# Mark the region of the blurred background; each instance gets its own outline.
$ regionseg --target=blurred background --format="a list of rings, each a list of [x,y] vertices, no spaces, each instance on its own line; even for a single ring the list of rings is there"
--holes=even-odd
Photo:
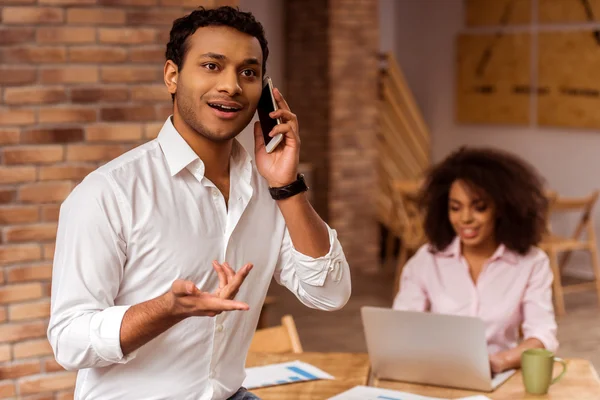
[[[532,163],[546,179],[548,194],[556,206],[549,217],[552,236],[543,247],[560,262],[566,308],[558,318],[561,357],[585,357],[600,366],[600,316],[598,308],[596,210],[600,156],[600,0],[0,0],[0,398],[71,400],[75,373],[63,371],[55,362],[46,337],[54,240],[60,204],[80,180],[100,165],[155,136],[173,108],[162,78],[165,49],[172,21],[199,6],[233,5],[254,13],[264,26],[271,50],[267,70],[299,118],[302,138],[301,169],[307,174],[314,207],[339,234],[353,273],[353,296],[346,308],[332,314],[307,309],[282,287],[272,284],[260,327],[279,325],[282,315],[293,315],[304,351],[366,351],[359,310],[362,305],[392,306],[396,279],[407,257],[424,241],[413,197],[420,178],[430,165],[462,145],[491,146],[511,151]],[[252,152],[252,132],[247,128],[239,138]]]

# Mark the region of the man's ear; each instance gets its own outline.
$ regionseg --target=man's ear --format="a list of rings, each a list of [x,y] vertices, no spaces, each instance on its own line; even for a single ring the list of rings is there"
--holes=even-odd
[[[164,67],[164,81],[170,94],[175,94],[177,90],[177,84],[179,69],[177,65],[171,60],[167,60]]]

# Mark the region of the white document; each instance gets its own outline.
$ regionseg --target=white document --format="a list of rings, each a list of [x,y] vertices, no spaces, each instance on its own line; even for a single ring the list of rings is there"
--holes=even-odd
[[[446,399],[423,396],[399,391],[363,386],[357,386],[349,390],[333,397],[327,400],[449,400],[451,399]],[[478,395],[478,396],[467,397],[455,400],[491,400],[485,396]]]
[[[357,386],[327,400],[449,400],[447,399],[443,399],[423,396],[397,391],[372,387],[362,386]]]
[[[280,385],[297,382],[324,379],[335,379],[334,377],[311,365],[300,361],[289,362],[258,367],[246,368],[246,378],[243,383],[243,386],[248,389],[270,386]]]

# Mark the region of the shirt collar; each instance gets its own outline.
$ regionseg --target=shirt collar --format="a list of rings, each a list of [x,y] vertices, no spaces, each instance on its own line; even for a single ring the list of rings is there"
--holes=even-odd
[[[512,251],[507,248],[504,244],[500,244],[496,250],[491,257],[489,261],[493,261],[501,259],[509,263],[513,264],[517,264],[518,258],[516,254]],[[437,254],[445,257],[456,258],[458,259],[462,256],[461,251],[461,245],[460,240],[458,236],[456,236],[451,243],[443,250],[438,252]]]
[[[175,128],[172,122],[172,116],[169,116],[158,134],[157,139],[165,157],[171,176],[174,176],[198,159],[198,174],[204,177],[204,164],[198,156]],[[252,167],[252,159],[250,155],[236,139],[234,139],[231,158],[232,161],[231,166],[232,172],[247,182],[250,182]]]

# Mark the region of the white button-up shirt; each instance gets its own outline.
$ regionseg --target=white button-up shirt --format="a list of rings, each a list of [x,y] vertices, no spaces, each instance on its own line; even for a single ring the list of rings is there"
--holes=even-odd
[[[51,310],[48,337],[58,362],[65,368],[79,370],[74,399],[145,399],[225,399],[235,393],[243,383],[245,358],[256,327],[262,305],[272,278],[292,291],[302,303],[312,308],[334,310],[341,308],[350,296],[350,271],[335,231],[329,227],[330,249],[327,255],[314,259],[295,251],[279,208],[268,192],[268,184],[259,174],[250,156],[238,142],[234,143],[230,166],[230,196],[228,206],[219,190],[204,175],[204,164],[176,130],[169,117],[156,139],[132,150],[94,171],[79,184],[61,206],[53,268]],[[192,280],[203,291],[213,292],[218,286],[218,277],[211,264],[213,260],[226,261],[236,270],[250,261],[254,266],[235,298],[250,305],[250,311],[225,312],[215,317],[191,317],[179,323],[129,355],[123,356],[120,344],[120,325],[127,307],[164,295],[176,279]]]

